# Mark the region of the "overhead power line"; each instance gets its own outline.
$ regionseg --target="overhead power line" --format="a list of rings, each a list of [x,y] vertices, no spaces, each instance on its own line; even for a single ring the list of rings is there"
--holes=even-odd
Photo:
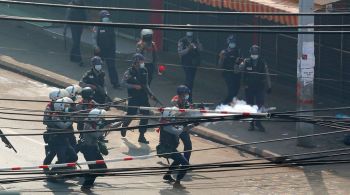
[[[136,28],[140,29],[145,28],[149,28],[163,30],[186,31],[192,31],[213,32],[217,32],[240,33],[271,33],[294,34],[342,34],[340,33],[349,34],[350,31],[346,31],[342,30],[338,31],[328,31],[330,30],[323,31],[307,30],[303,31],[281,30],[263,30],[257,29],[253,30],[237,29],[203,28],[195,28],[190,26],[182,27],[178,27],[169,25],[161,24],[151,24],[129,23],[105,23],[101,22],[81,21],[60,20],[54,19],[46,19],[40,18],[24,17],[16,16],[0,15],[0,19],[5,20],[16,21],[39,22],[53,23],[66,24],[80,25],[97,26],[122,27],[120,28]],[[308,29],[312,29],[311,25]],[[257,28],[261,28],[258,25]]]
[[[82,6],[67,4],[45,3],[40,2],[16,1],[4,0],[0,0],[0,3],[13,4],[25,5],[38,6],[52,7],[63,8],[74,8],[78,9],[97,10],[123,11],[135,12],[152,13],[161,13],[184,14],[197,14],[206,15],[210,14],[225,15],[274,15],[297,16],[301,15],[306,16],[315,16],[313,15],[322,16],[339,16],[350,15],[350,12],[334,12],[320,13],[316,12],[306,13],[300,13],[278,12],[242,12],[220,11],[207,11],[185,10],[168,10],[148,9],[132,8],[110,7],[85,6],[87,5]]]

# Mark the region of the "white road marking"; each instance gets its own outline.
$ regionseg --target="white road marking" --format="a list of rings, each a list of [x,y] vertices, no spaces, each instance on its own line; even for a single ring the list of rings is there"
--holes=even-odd
[[[18,136],[20,137],[27,140],[37,144],[40,145],[45,146],[45,144],[44,143],[28,137],[24,136]],[[20,134],[16,132],[11,130],[6,129],[6,131],[11,133],[14,134]]]

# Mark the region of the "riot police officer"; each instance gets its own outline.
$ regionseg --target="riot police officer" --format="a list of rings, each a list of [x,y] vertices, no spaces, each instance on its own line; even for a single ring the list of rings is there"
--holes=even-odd
[[[222,74],[227,88],[227,95],[223,101],[223,104],[229,104],[232,102],[233,98],[237,96],[238,93],[240,88],[241,74],[239,73],[235,73],[234,70],[234,66],[240,63],[241,60],[240,55],[240,49],[237,47],[235,35],[230,35],[227,39],[227,43],[228,47],[220,52],[219,57],[218,65],[220,66],[224,69]]]
[[[102,26],[98,26],[94,28],[94,37],[95,53],[101,57],[105,62],[107,66],[110,80],[111,83],[115,89],[120,87],[118,75],[115,65],[116,49],[116,37],[115,32],[113,27]],[[107,10],[103,10],[99,13],[101,22],[105,22],[106,23],[111,22],[110,18],[110,14]]]
[[[102,104],[103,104],[110,100],[107,94],[107,92],[105,88],[105,73],[103,70],[103,62],[101,58],[97,56],[94,56],[91,60],[91,62],[92,68],[88,71],[85,73],[80,81],[79,85],[84,88],[85,87],[91,87],[94,91],[94,98],[93,98],[97,103]]]
[[[136,48],[136,53],[140,53],[144,56],[145,60],[145,67],[147,68],[148,74],[148,81],[149,87],[151,84],[152,79],[153,81],[153,76],[156,68],[157,60],[157,49],[156,44],[153,40],[153,30],[149,29],[142,29],[141,34],[141,40],[137,43]]]
[[[157,153],[159,157],[169,158],[173,160],[172,164],[170,165],[169,169],[163,177],[163,179],[169,182],[176,182],[173,184],[174,188],[184,188],[180,183],[183,178],[186,174],[187,170],[189,163],[185,157],[180,153],[176,150],[179,144],[179,136],[186,131],[188,131],[191,127],[190,125],[186,127],[180,126],[169,125],[165,125],[160,128],[160,132],[159,143],[156,148],[157,149]],[[171,118],[176,116],[176,113],[173,111],[179,108],[172,107],[169,111],[167,107],[162,113],[161,123],[166,124],[173,121]],[[179,168],[177,174],[176,181],[171,175],[175,169]]]
[[[267,63],[266,62],[261,55],[260,47],[254,44],[250,49],[250,57],[245,59],[242,64],[238,66],[240,71],[243,71],[243,82],[245,89],[246,100],[248,104],[253,105],[257,105],[259,109],[263,109],[265,98],[265,92],[271,93],[271,82]],[[265,129],[262,125],[260,121],[251,121],[249,130],[255,130],[255,126],[261,131],[265,131]]]
[[[187,109],[192,108],[190,101],[189,103],[189,98],[190,90],[187,86],[183,85],[181,85],[177,87],[177,95],[173,97],[171,101],[172,105],[177,107],[181,109]],[[179,137],[183,143],[184,147],[184,151],[188,151],[186,152],[184,152],[184,156],[189,163],[190,160],[192,147],[192,143],[189,131],[183,131],[179,136]]]
[[[89,112],[88,118],[85,120],[84,127],[81,131],[81,151],[83,154],[86,161],[104,160],[99,145],[100,140],[104,133],[97,131],[104,128],[103,119],[102,117],[105,115],[106,111],[102,109],[94,109]],[[93,187],[94,182],[96,178],[96,174],[86,175],[81,190],[87,192]],[[106,169],[107,167],[105,163],[101,163],[97,164],[89,164],[89,169]],[[98,130],[95,132],[83,133],[84,131],[88,131],[90,130]]]
[[[51,119],[48,126],[48,133],[63,132],[61,131],[68,132],[73,132],[73,126],[72,128],[73,123],[69,115],[70,110],[71,112],[70,106],[73,101],[69,97],[65,97],[57,100],[54,104],[54,109],[57,113],[52,114]],[[57,154],[57,163],[59,164],[72,162],[76,162],[78,158],[71,139],[72,133],[66,134],[58,134],[50,135],[49,141],[50,147],[53,153]],[[46,162],[47,158],[43,161]],[[46,164],[48,163],[43,163]]]
[[[194,33],[189,31],[190,32],[186,32],[186,36],[182,38],[178,41],[178,51],[185,74],[185,85],[191,90],[190,99],[188,100],[192,101],[193,86],[198,65],[199,66],[201,62],[200,50],[201,51],[202,50],[202,46],[197,37],[194,36]]]
[[[98,103],[93,100],[94,92],[90,87],[84,87],[81,93],[82,99],[77,105],[77,106],[76,110],[79,111],[79,114],[87,114],[93,109],[96,107],[97,104]],[[77,129],[80,130],[78,131],[83,130],[84,124],[83,120],[81,118],[77,124]]]
[[[68,26],[70,27],[72,38],[73,43],[70,54],[70,60],[80,65],[81,66],[83,66],[83,60],[82,62],[81,52],[80,48],[81,38],[83,31],[84,26],[83,25],[75,24],[70,24],[67,26],[66,24],[64,30],[64,34],[66,34],[66,30]],[[86,21],[87,19],[86,12],[84,9],[70,8],[69,8],[67,12],[66,19],[72,21]],[[70,4],[75,5],[83,6],[84,4],[84,0],[72,0]]]
[[[128,102],[128,104],[127,115],[136,115],[138,111],[143,115],[149,115],[149,111],[145,110],[140,110],[137,107],[141,106],[150,107],[148,96],[151,96],[152,99],[154,96],[149,87],[148,82],[148,73],[146,67],[145,69],[144,56],[141,54],[137,53],[133,55],[132,65],[124,74],[122,81],[122,85],[126,87],[128,92],[128,97],[131,97]],[[149,143],[144,136],[147,130],[148,129],[144,127],[140,127],[139,130],[140,133],[138,141],[142,143],[148,144]],[[148,119],[140,119],[140,125],[148,125]],[[123,127],[128,126],[132,121],[128,119],[123,123]],[[122,129],[121,133],[122,137],[126,137],[126,131]]]

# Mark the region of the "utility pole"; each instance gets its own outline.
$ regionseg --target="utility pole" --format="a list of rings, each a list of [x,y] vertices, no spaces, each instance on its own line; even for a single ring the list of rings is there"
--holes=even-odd
[[[314,99],[314,68],[315,64],[314,45],[314,34],[298,34],[298,49],[297,72],[297,110],[308,110],[313,109]],[[308,123],[298,122],[296,126],[297,135],[300,136],[309,135],[314,133],[314,128],[313,124]],[[314,11],[314,0],[299,0],[299,13],[310,13]],[[314,147],[313,137],[309,137],[305,138],[298,138],[297,145],[303,147]],[[299,25],[314,25],[314,16],[298,16]],[[308,115],[313,116],[312,112],[308,113],[302,113],[302,115]],[[299,29],[299,31],[303,31],[314,30],[310,28],[311,29]]]

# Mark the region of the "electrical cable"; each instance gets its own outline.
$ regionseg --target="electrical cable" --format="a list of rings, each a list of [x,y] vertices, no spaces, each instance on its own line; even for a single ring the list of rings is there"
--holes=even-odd
[[[242,12],[220,11],[207,11],[185,10],[172,10],[150,9],[129,8],[111,7],[106,7],[88,6],[65,4],[44,3],[38,2],[32,2],[9,0],[0,0],[0,3],[13,4],[27,5],[38,6],[52,7],[63,8],[74,8],[78,9],[97,10],[123,11],[141,12],[160,13],[184,14],[204,14],[209,15],[207,14],[226,15],[277,15],[284,16],[282,15],[289,16],[343,16],[350,15],[350,12],[336,12],[316,13],[318,12],[306,13],[305,12],[301,13],[277,12]]]
[[[241,33],[267,33],[272,34],[270,33],[291,34],[350,34],[350,31],[346,31],[342,30],[338,31],[319,31],[311,30],[313,31],[308,31],[274,30],[246,30],[224,29],[198,28],[184,27],[185,28],[175,27],[167,27],[161,24],[151,24],[129,23],[106,23],[100,22],[78,21],[61,20],[51,19],[34,18],[28,17],[11,16],[5,15],[0,15],[0,19],[5,20],[16,21],[39,22],[44,22],[64,24],[80,25],[99,26],[119,27],[124,28],[149,28],[161,30],[185,31],[193,31],[214,32],[218,32]]]

